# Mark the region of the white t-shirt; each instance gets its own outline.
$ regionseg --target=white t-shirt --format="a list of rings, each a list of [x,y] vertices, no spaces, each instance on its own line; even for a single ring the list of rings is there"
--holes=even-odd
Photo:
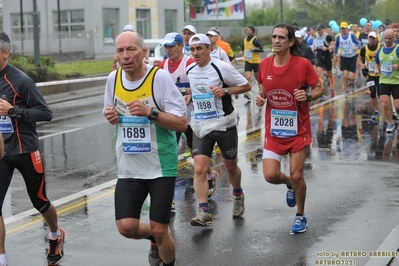
[[[214,96],[210,87],[216,86],[223,87],[223,82],[229,87],[246,85],[248,82],[231,64],[217,59],[211,58],[211,61],[205,66],[201,67],[196,65],[188,71],[188,78],[190,82],[190,87],[192,92],[192,96],[194,108],[190,124],[193,130],[198,136],[206,134],[213,130],[225,130],[233,124],[235,125],[233,119],[236,119],[236,112],[234,108],[232,95],[227,95],[222,98],[214,97]],[[205,134],[200,134],[195,130],[197,129],[201,130]],[[218,72],[216,69],[218,69],[223,80],[220,79]]]
[[[230,62],[229,58],[227,54],[224,50],[219,47],[217,47],[217,49],[212,50],[210,54],[212,58],[218,59],[223,61],[227,63],[231,63]]]
[[[160,159],[162,155],[158,142],[160,136],[155,131],[155,125],[151,123],[151,145],[153,148],[151,152],[139,154],[124,154],[119,135],[117,133],[116,146],[116,152],[118,168],[117,174],[119,178],[154,179],[163,176],[163,161]],[[176,87],[169,73],[164,70],[160,69],[155,73],[153,84],[153,99],[161,111],[181,117],[186,113],[186,104],[180,92]],[[115,80],[117,71],[113,71],[108,75],[104,97],[104,105],[103,114],[107,106],[114,106],[114,94]],[[147,72],[145,76],[139,80],[135,81],[130,81],[126,79],[125,73],[122,69],[122,79],[123,88],[127,90],[134,90],[141,86],[151,69],[152,65],[147,65]],[[176,159],[177,162],[177,154]]]

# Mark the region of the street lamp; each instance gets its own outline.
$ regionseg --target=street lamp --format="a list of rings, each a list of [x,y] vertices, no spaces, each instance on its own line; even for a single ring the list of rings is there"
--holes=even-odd
[[[37,8],[37,0],[33,0],[33,14],[32,12],[33,19],[33,23],[34,43],[34,62],[35,66],[40,67],[40,47],[39,25],[39,14]]]

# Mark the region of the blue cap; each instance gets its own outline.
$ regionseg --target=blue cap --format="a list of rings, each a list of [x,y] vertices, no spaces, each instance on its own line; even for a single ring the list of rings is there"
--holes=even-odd
[[[164,38],[163,43],[166,46],[173,46],[177,43],[182,43],[183,45],[183,38],[180,34],[176,32],[174,32],[166,34]]]

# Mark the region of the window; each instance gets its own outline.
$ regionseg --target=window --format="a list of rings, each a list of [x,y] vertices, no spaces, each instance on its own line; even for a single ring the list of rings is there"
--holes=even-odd
[[[151,21],[150,10],[148,9],[136,9],[136,20],[137,32],[145,39],[150,39],[151,37]]]
[[[58,33],[62,39],[82,38],[84,35],[85,26],[84,25],[84,10],[71,10],[69,11],[60,11],[60,21],[58,18],[58,12],[53,10],[54,34],[54,38],[59,39]],[[59,20],[60,22],[61,29],[59,32]]]
[[[103,42],[105,46],[112,46],[114,45],[114,41],[116,37],[119,33],[120,31],[118,27],[118,22],[117,24],[119,11],[118,9],[103,9],[102,14],[103,20],[103,24],[104,40]]]
[[[21,17],[19,13],[15,13],[10,15],[11,19],[11,34],[12,38],[14,41],[27,40],[32,40],[34,39],[33,26],[33,13],[23,13],[23,33],[22,35],[21,28]],[[40,31],[40,13],[38,17],[39,21],[39,33]]]
[[[176,23],[177,14],[177,10],[171,10],[165,9],[165,33],[174,32],[177,27],[177,21]]]

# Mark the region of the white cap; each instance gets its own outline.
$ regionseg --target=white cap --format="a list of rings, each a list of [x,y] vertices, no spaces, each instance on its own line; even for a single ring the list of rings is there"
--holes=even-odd
[[[299,30],[295,31],[295,36],[296,38],[300,38],[305,36],[304,32],[302,30]]]
[[[218,33],[215,31],[211,30],[206,33],[207,34],[214,36],[218,36]]]
[[[167,46],[173,46],[177,43],[181,43],[182,44],[184,43],[183,38],[180,34],[176,32],[174,32],[166,34],[163,40],[163,44]]]
[[[134,26],[127,24],[129,25],[125,25],[123,31],[130,31],[134,32]]]
[[[204,34],[200,33],[192,36],[189,40],[189,45],[192,46],[190,45],[202,44],[206,44],[210,45],[210,41],[208,37]]]
[[[186,29],[190,30],[192,33],[196,34],[197,32],[196,28],[194,26],[190,25],[186,25],[182,30],[183,31]]]
[[[377,36],[376,32],[373,31],[369,33],[368,36],[368,37],[372,37],[377,38]]]

